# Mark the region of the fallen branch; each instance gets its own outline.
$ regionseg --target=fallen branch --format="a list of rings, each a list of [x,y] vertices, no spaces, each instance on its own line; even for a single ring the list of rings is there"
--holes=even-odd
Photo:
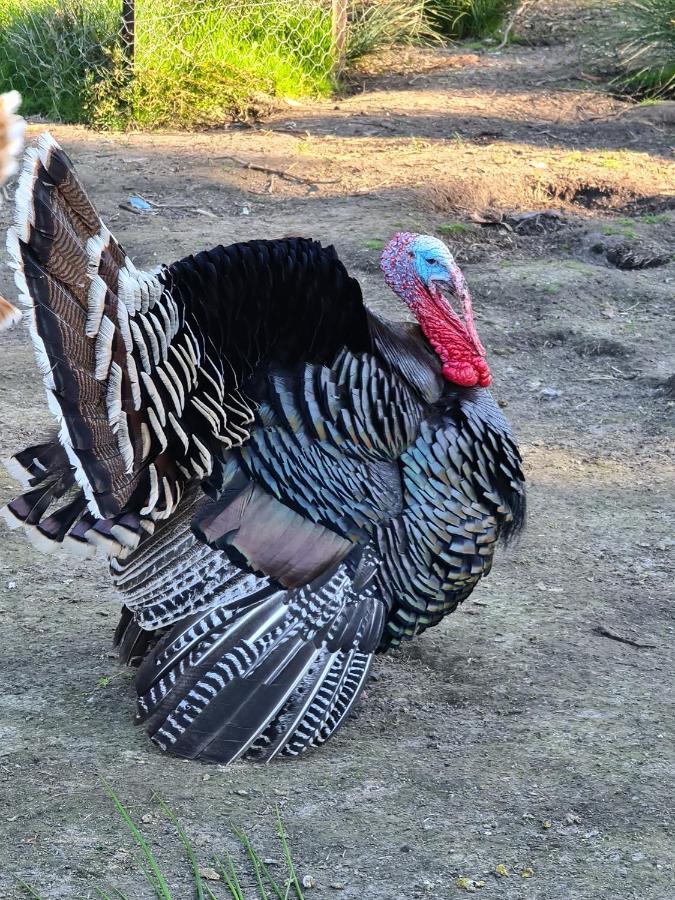
[[[618,642],[623,643],[638,649],[656,649],[657,645],[641,643],[619,635],[600,625],[593,627],[593,633],[610,639]]]
[[[339,183],[341,179],[320,180],[307,178],[299,176],[287,171],[272,168],[253,163],[232,155],[212,157],[217,160],[228,159],[245,168],[255,171],[277,176],[283,179],[299,183],[308,184],[332,184]]]

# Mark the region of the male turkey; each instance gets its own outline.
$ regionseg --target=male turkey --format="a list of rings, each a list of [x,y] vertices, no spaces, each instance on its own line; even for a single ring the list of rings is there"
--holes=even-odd
[[[17,159],[23,148],[23,138],[25,127],[25,121],[15,113],[20,105],[20,95],[15,91],[0,95],[0,188],[2,188],[6,180],[18,170]],[[0,333],[20,320],[20,312],[0,295]]]
[[[333,249],[300,237],[221,246],[149,272],[139,271],[99,219],[62,149],[46,134],[28,155],[18,188],[16,221],[7,242],[50,404],[60,426],[59,437],[17,453],[8,465],[24,482],[24,493],[6,506],[9,524],[23,526],[41,549],[65,545],[86,554],[100,547],[111,557],[112,576],[126,603],[116,637],[124,661],[142,661],[137,675],[138,713],[157,745],[177,755],[228,762],[248,752],[263,758],[295,754],[325,741],[345,719],[363,686],[374,654],[413,637],[456,608],[491,567],[496,541],[513,534],[523,521],[525,502],[520,456],[509,426],[487,390],[490,375],[475,327],[467,284],[446,246],[434,237],[398,233],[381,256],[385,280],[415,314],[420,326],[387,323],[366,310],[357,281],[350,277]],[[442,289],[457,297],[464,318],[453,310]]]

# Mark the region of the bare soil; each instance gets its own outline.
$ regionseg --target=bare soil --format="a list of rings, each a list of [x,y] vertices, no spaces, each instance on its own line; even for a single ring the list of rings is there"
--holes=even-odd
[[[140,265],[150,266],[220,242],[303,233],[334,243],[372,304],[398,315],[378,273],[378,245],[401,228],[443,234],[466,271],[495,378],[495,392],[520,435],[529,481],[530,523],[519,545],[499,555],[493,573],[459,612],[403,650],[380,659],[355,717],[327,747],[296,762],[262,767],[242,761],[228,769],[165,758],[132,723],[133,685],[108,650],[119,607],[103,564],[39,556],[19,534],[2,531],[0,610],[3,625],[0,715],[0,897],[24,897],[13,876],[18,873],[46,898],[94,898],[96,886],[115,884],[134,900],[152,895],[139,875],[132,842],[100,786],[104,777],[128,804],[155,849],[177,897],[191,897],[185,854],[152,797],[159,793],[180,817],[203,862],[235,844],[229,822],[245,827],[266,858],[281,859],[274,832],[274,806],[282,810],[300,873],[316,880],[307,897],[394,900],[455,897],[473,890],[496,900],[671,900],[675,895],[672,801],[673,747],[673,403],[674,187],[672,109],[635,106],[614,98],[583,69],[584,40],[552,18],[532,31],[532,44],[497,53],[418,51],[401,54],[392,73],[363,72],[360,90],[333,103],[287,106],[256,127],[197,134],[103,135],[59,125],[52,130],[71,155],[102,216]],[[0,390],[0,455],[39,439],[50,423],[27,334],[20,328],[3,339]],[[156,214],[145,218],[119,208],[134,193],[157,204]],[[655,268],[624,270],[609,262],[627,255],[661,261]],[[497,225],[504,213],[556,212],[544,218]],[[15,485],[0,474],[0,497],[11,498]],[[15,296],[6,268],[2,269],[0,292]],[[0,212],[3,227],[12,215],[7,203]]]

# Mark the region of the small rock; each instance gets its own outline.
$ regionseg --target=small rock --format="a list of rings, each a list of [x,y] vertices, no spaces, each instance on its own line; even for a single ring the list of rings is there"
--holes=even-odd
[[[241,789],[236,789],[234,792],[236,795],[244,797],[245,796],[249,796],[249,792],[247,790]]]
[[[150,814],[144,814],[142,817],[141,821],[145,824],[151,823],[153,819],[152,815]]]
[[[534,871],[531,867],[527,867],[522,870],[521,869],[520,876],[523,878],[529,878],[533,876],[534,875]]]
[[[207,773],[202,776],[202,781],[207,781],[211,779],[211,775]]]
[[[504,864],[499,864],[495,866],[495,874],[501,877],[509,877],[509,872],[507,868]]]
[[[552,827],[552,823],[550,820],[546,820],[542,822],[542,825],[543,829],[547,830],[551,828]]]
[[[550,388],[545,388],[539,391],[539,396],[543,399],[555,399],[560,397],[562,393],[561,391],[556,389]]]
[[[203,879],[211,881],[220,881],[221,877],[219,873],[214,869],[209,867],[203,868],[200,867],[199,872],[200,875]]]
[[[345,888],[345,884],[341,882],[333,882],[328,886],[332,889],[337,890],[344,890]]]
[[[504,399],[500,399],[499,401],[498,399],[498,406],[501,408],[505,408],[509,406],[509,402],[508,401]]]
[[[312,875],[305,875],[302,879],[302,887],[309,889],[316,887],[316,882]]]
[[[570,825],[580,824],[581,820],[580,816],[572,813],[568,813],[565,817],[565,824]]]

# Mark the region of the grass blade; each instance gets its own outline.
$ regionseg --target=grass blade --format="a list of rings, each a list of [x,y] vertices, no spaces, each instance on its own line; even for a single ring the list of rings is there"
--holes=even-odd
[[[233,830],[235,835],[242,844],[253,867],[260,895],[261,900],[268,900],[268,894],[264,886],[262,879],[262,871],[259,857],[252,845],[248,836],[244,831],[233,826]]]
[[[38,900],[42,900],[41,895],[34,890],[29,884],[19,877],[15,875],[15,878],[18,883],[29,896]]]
[[[157,797],[158,803],[165,814],[177,830],[181,841],[185,849],[192,869],[197,897],[197,900],[205,900],[204,887],[203,881],[200,872],[200,867],[192,846],[187,835],[175,814],[161,798]]]
[[[289,887],[291,883],[295,889],[297,900],[304,900],[304,896],[298,880],[297,875],[288,844],[287,837],[281,816],[279,806],[276,807],[277,823],[277,831],[281,844],[283,853],[288,867],[290,879]]]
[[[221,860],[214,859],[214,861],[222,876],[234,900],[246,900],[241,887],[236,871],[232,857],[226,849],[225,851],[225,859],[227,863],[227,871]]]
[[[112,801],[142,853],[144,861],[152,875],[151,883],[159,900],[172,900],[171,893],[152,851],[126,809],[110,785],[102,778],[102,783],[105,791]],[[146,875],[150,874],[146,870]]]

